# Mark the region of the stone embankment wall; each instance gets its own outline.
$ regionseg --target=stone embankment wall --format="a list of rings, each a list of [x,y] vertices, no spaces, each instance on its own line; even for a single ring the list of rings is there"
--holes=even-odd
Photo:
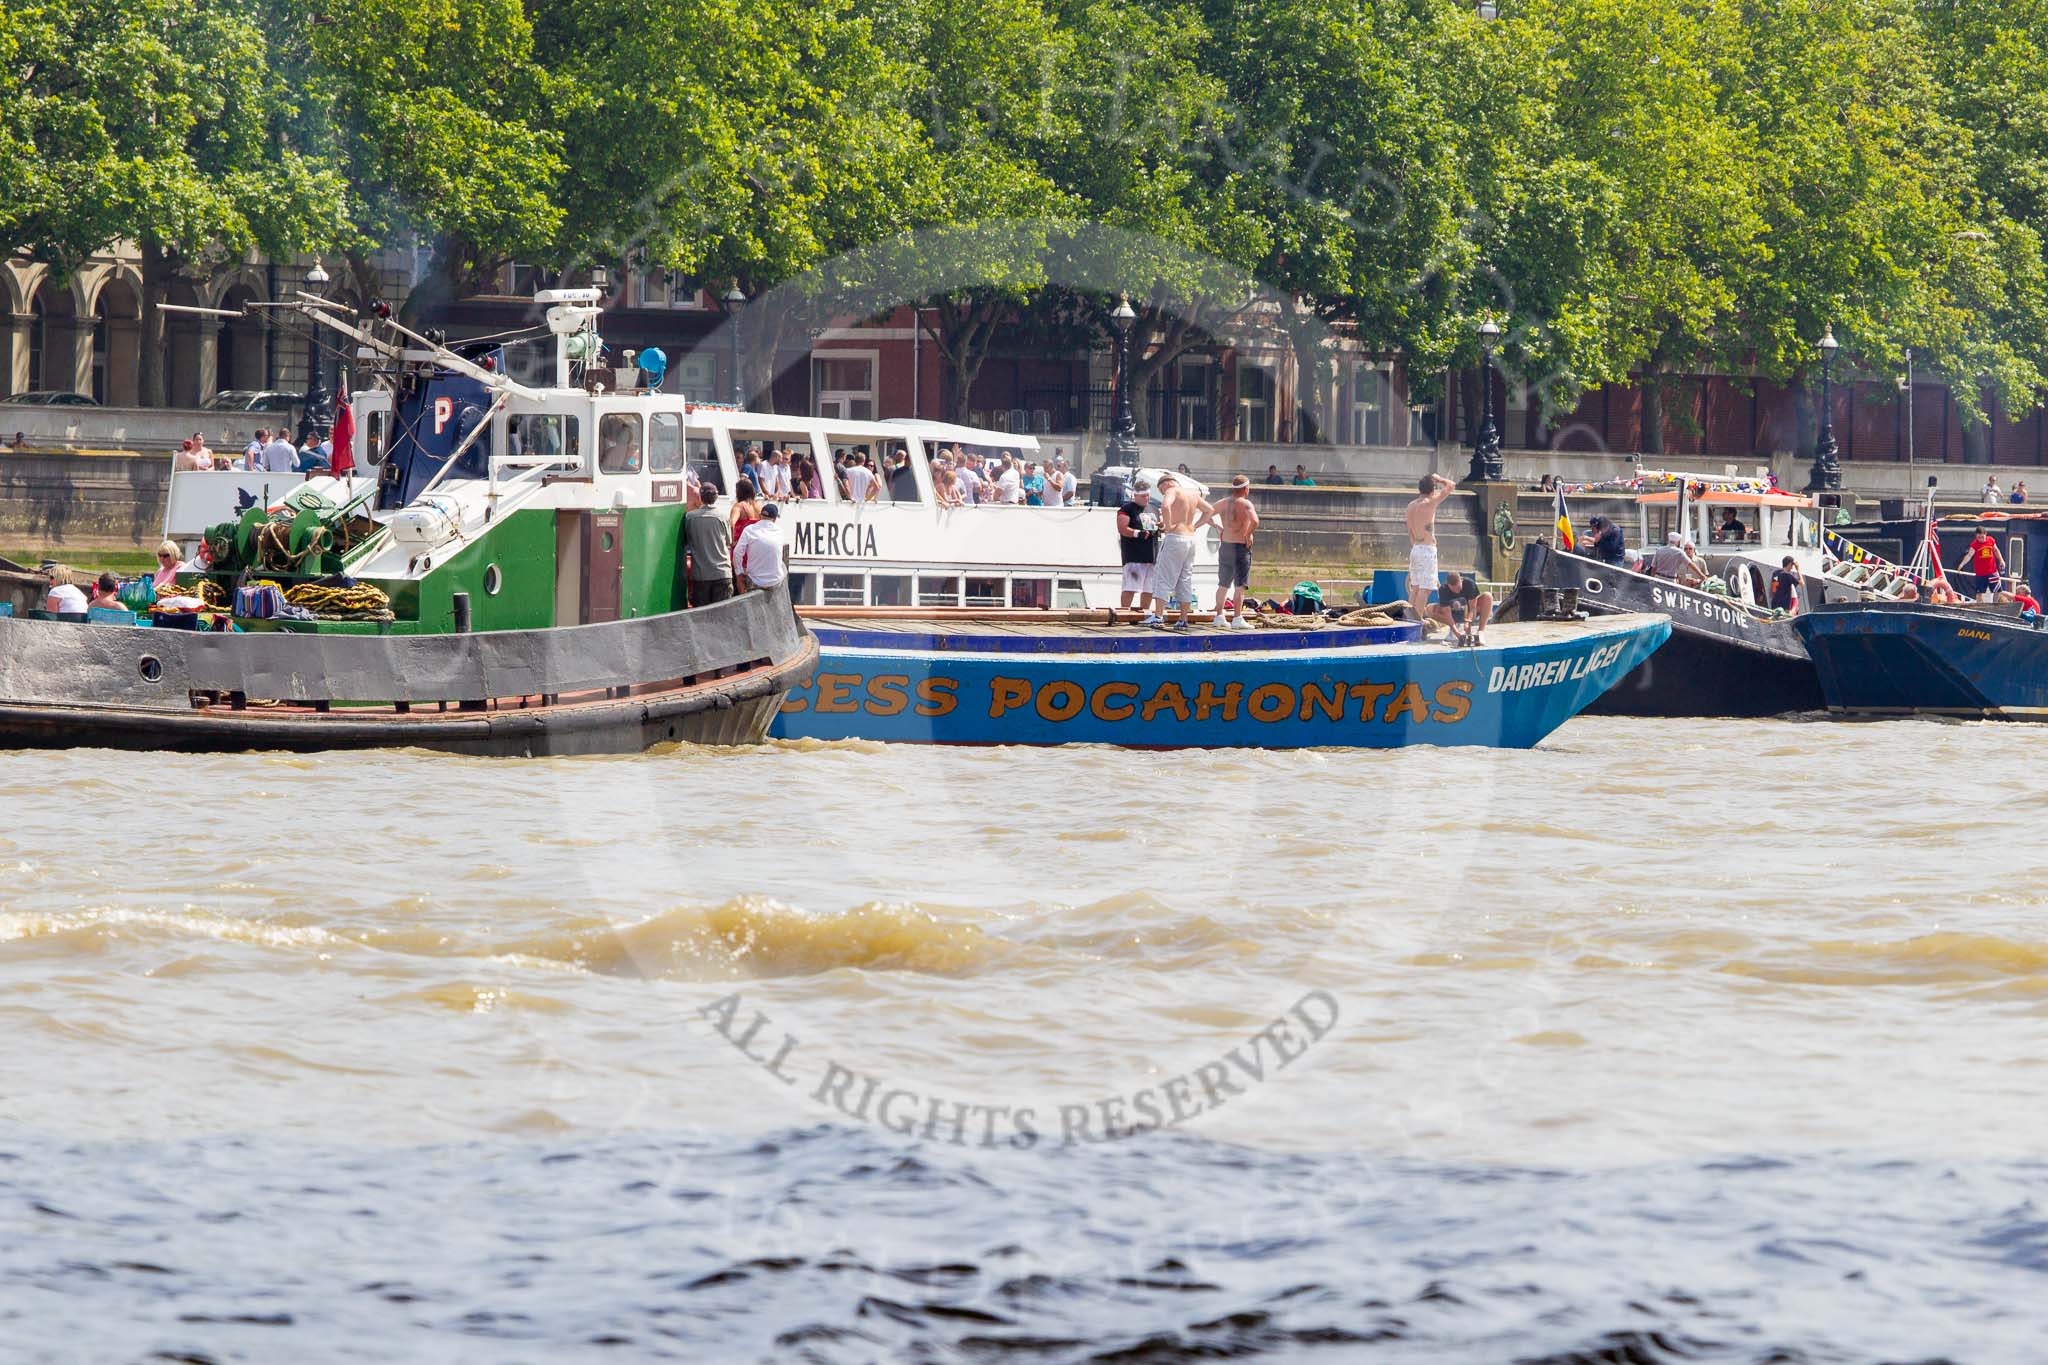
[[[0,451],[0,544],[34,547],[126,548],[153,543],[160,538],[173,460],[168,455],[98,454]]]

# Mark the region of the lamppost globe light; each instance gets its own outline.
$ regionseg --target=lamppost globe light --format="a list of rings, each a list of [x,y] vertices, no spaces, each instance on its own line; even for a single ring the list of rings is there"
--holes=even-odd
[[[1484,344],[1490,347],[1497,341],[1501,334],[1501,328],[1489,317],[1480,325],[1478,332]]]
[[[306,277],[307,282],[317,286],[327,284],[331,278],[329,274],[324,268],[321,258],[316,256],[315,260]]]
[[[1121,295],[1118,307],[1110,313],[1111,324],[1121,333],[1127,332],[1135,322],[1136,314],[1130,305],[1128,295]]]
[[[1831,325],[1825,332],[1817,346],[1825,360],[1830,360],[1837,350],[1839,344],[1832,334]]]

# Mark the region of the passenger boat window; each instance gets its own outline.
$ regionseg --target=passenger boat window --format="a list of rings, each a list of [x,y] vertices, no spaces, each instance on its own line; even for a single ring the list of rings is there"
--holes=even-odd
[[[1047,609],[1051,604],[1051,580],[1042,578],[1018,578],[1011,580],[1011,607]]]
[[[368,412],[364,432],[364,463],[373,467],[381,465],[384,459],[387,441],[387,433],[390,414],[386,409],[376,409]]]
[[[882,500],[901,505],[915,505],[924,502],[910,452],[906,444],[901,442],[884,443],[880,467],[882,474],[882,483],[879,496]]]
[[[633,474],[642,472],[643,464],[640,420],[635,414],[613,413],[601,417],[599,427],[599,471],[608,474]]]
[[[831,469],[825,472],[833,481],[840,500],[858,505],[888,501],[888,495],[880,464],[870,444],[857,442],[833,442],[832,447]]]
[[[689,469],[697,474],[701,485],[717,489],[723,495],[726,491],[724,477],[713,439],[706,437],[692,436],[687,439],[687,456]]]
[[[1081,580],[1071,579],[1057,579],[1054,606],[1064,609],[1086,609],[1087,602],[1084,584]]]
[[[856,606],[865,605],[864,578],[857,574],[824,574],[823,579],[823,603],[827,606]]]
[[[965,606],[972,608],[1000,608],[1006,605],[1005,581],[999,577],[990,578],[968,577],[965,581]]]
[[[922,577],[917,578],[917,606],[958,606],[960,598],[960,579],[956,577]]]
[[[824,497],[822,481],[805,477],[805,468],[811,454],[808,441],[794,441],[773,434],[736,431],[732,437],[733,448],[741,476],[755,483],[757,491],[763,498],[785,501],[809,496]],[[807,494],[806,486],[816,487],[816,494]]]
[[[650,472],[657,474],[675,474],[683,471],[685,459],[680,417],[671,413],[655,413],[649,419],[648,465]]]
[[[820,575],[814,574],[799,574],[793,573],[789,576],[790,592],[792,603],[798,605],[817,605],[816,590]]]
[[[2025,552],[2027,541],[2023,535],[2010,535],[2005,543],[2007,562],[2006,577],[2014,583],[2026,578]]]
[[[870,604],[878,606],[911,606],[911,578],[907,575],[893,575],[875,574],[870,577]]]
[[[580,420],[572,416],[544,413],[529,413],[518,416],[511,424],[510,435],[511,448],[514,455],[559,456],[561,463],[576,466],[581,464],[580,437]]]

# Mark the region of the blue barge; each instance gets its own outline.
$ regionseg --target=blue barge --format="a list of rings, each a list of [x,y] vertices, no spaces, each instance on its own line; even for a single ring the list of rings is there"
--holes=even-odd
[[[1815,662],[1828,709],[1838,714],[1877,715],[1941,714],[1976,718],[2041,721],[2048,718],[2048,632],[2020,616],[2018,607],[1874,602],[1823,605],[1792,620]]]
[[[1481,647],[1453,648],[1424,640],[1416,622],[1234,632],[1204,626],[1177,631],[1076,621],[1027,612],[966,619],[871,612],[806,618],[821,647],[816,675],[786,697],[771,732],[776,737],[968,744],[1107,744],[1136,747],[1393,748],[1419,744],[1528,748],[1577,714],[1651,654],[1670,635],[1669,619],[1651,614],[1497,625]]]

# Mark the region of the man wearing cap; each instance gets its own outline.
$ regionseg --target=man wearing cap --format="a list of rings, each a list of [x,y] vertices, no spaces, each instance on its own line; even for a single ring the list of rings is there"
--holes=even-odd
[[[1160,539],[1153,569],[1151,589],[1156,613],[1164,615],[1178,599],[1181,614],[1178,628],[1191,627],[1194,600],[1193,569],[1198,532],[1215,518],[1216,508],[1195,494],[1184,477],[1169,472],[1159,479],[1161,506],[1159,515]]]
[[[1240,474],[1233,477],[1228,495],[1216,505],[1215,518],[1220,528],[1219,575],[1214,625],[1235,630],[1251,629],[1243,619],[1243,597],[1248,586],[1251,557],[1251,543],[1260,520],[1249,496],[1250,479]]]
[[[1153,601],[1150,585],[1156,554],[1158,517],[1150,506],[1150,483],[1141,475],[1133,481],[1128,499],[1118,508],[1117,523],[1122,571],[1121,608],[1130,609],[1134,603],[1147,614],[1143,624],[1160,624],[1160,617],[1152,611]]]
[[[770,589],[782,583],[786,576],[786,552],[780,520],[780,504],[767,502],[762,505],[760,518],[747,526],[733,547],[732,556],[738,590]]]
[[[1659,577],[1668,578],[1685,586],[1699,586],[1707,576],[1699,568],[1696,552],[1679,532],[1674,531],[1667,534],[1667,545],[1657,548],[1651,558],[1649,571]]]

